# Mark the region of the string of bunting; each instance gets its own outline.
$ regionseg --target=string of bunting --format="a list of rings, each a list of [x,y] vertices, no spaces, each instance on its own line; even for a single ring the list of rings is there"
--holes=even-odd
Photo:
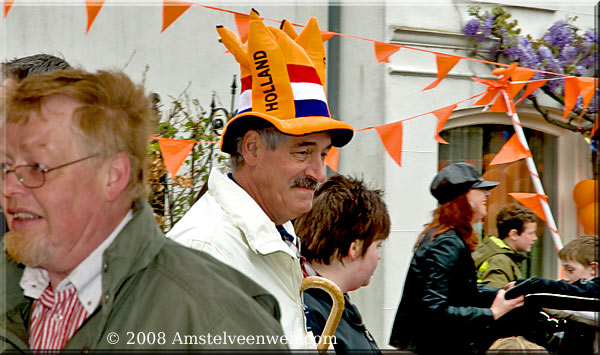
[[[372,42],[374,46],[375,59],[379,62],[389,63],[389,58],[401,49],[413,50],[435,54],[438,78],[421,90],[426,91],[435,88],[462,59],[475,61],[506,68],[496,68],[493,73],[499,76],[498,81],[471,77],[476,82],[487,85],[486,91],[448,106],[390,123],[358,129],[357,132],[375,129],[387,153],[401,166],[403,130],[402,123],[408,120],[432,114],[438,119],[434,139],[442,144],[449,144],[438,135],[451,114],[460,103],[482,96],[474,105],[483,106],[491,112],[506,112],[511,119],[516,132],[503,146],[490,164],[501,164],[526,159],[531,177],[538,193],[509,193],[512,197],[531,209],[537,215],[546,222],[555,238],[555,245],[559,250],[561,246],[553,219],[547,203],[548,198],[544,193],[519,121],[515,106],[547,82],[554,79],[530,80],[536,72],[552,75],[565,80],[563,121],[565,120],[574,108],[580,95],[582,99],[583,109],[579,118],[585,113],[597,89],[597,82],[595,78],[587,77],[574,77],[563,74],[521,67],[515,63],[511,65],[474,58],[452,55],[428,50],[390,43],[329,31],[320,31],[324,42],[335,36],[340,36]],[[247,14],[196,3],[171,0],[163,0],[163,20],[161,34],[168,28],[192,6],[196,6],[233,14],[238,32],[243,43],[247,41],[249,26],[249,19]],[[198,141],[153,137],[158,140],[167,171],[174,177],[196,143],[205,143],[216,144],[217,142]],[[106,0],[85,0],[88,20],[86,30],[87,35]],[[334,171],[338,171],[339,149],[333,147],[324,161]],[[3,18],[6,18],[15,0],[3,0]],[[591,135],[595,133],[599,126],[597,115]],[[524,92],[515,103],[514,98],[524,88]],[[285,21],[284,26],[303,26]],[[265,19],[265,20],[281,23],[279,20]]]

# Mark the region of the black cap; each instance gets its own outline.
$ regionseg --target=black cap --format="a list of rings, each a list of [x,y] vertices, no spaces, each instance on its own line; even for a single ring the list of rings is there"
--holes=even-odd
[[[444,204],[466,193],[471,189],[481,189],[490,190],[498,185],[498,182],[484,180],[477,171],[474,166],[468,163],[460,162],[447,166],[440,170],[433,180],[430,187],[431,194],[437,199],[440,204]]]

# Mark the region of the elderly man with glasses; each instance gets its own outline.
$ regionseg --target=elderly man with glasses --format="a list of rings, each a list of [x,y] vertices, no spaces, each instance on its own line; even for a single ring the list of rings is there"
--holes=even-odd
[[[0,255],[0,352],[9,349],[134,349],[138,348],[177,349],[235,348],[247,346],[247,337],[281,336],[283,332],[278,322],[279,309],[275,299],[261,287],[240,273],[204,253],[187,248],[165,238],[157,226],[151,209],[146,201],[146,148],[156,121],[150,98],[123,73],[102,71],[94,73],[71,69],[33,75],[24,79],[9,90],[3,104],[0,124],[1,206],[6,211],[10,231],[6,234]],[[285,344],[255,342],[253,346],[285,348]]]

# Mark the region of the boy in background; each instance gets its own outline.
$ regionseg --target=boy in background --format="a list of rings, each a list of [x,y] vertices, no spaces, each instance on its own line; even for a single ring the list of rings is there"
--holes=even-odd
[[[521,252],[529,252],[538,238],[536,233],[537,227],[536,216],[528,209],[518,205],[509,205],[501,209],[496,217],[498,233],[498,237],[492,236],[485,238],[473,253],[473,257],[477,271],[477,282],[497,288],[503,288],[510,282],[523,277],[519,267],[526,258]]]
[[[559,251],[559,257],[564,268],[565,272],[565,281],[572,283],[580,279],[590,280],[598,275],[599,270],[598,265],[597,251],[598,245],[598,237],[593,235],[583,235],[571,241]]]

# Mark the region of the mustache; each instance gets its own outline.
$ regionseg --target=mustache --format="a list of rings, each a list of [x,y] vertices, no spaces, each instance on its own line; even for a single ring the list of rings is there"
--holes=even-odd
[[[290,183],[290,187],[298,187],[309,188],[315,190],[319,188],[320,184],[316,179],[309,177],[295,177]]]

